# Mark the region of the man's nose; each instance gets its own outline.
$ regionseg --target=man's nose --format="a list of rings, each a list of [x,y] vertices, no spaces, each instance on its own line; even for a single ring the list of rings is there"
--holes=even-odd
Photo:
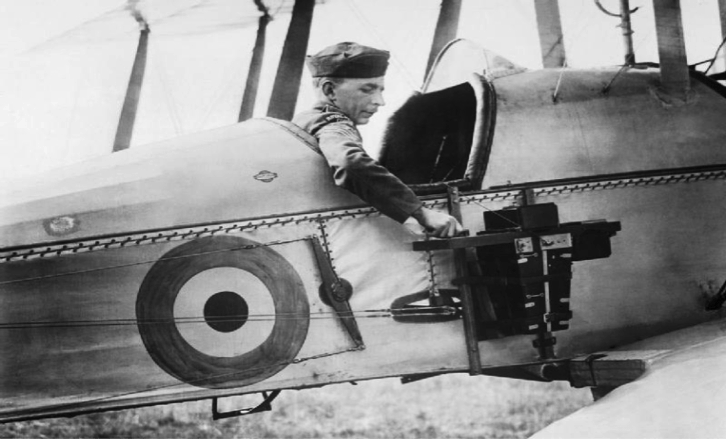
[[[383,97],[383,93],[379,91],[375,94],[373,101],[374,104],[378,106],[383,106],[385,105],[385,101]]]

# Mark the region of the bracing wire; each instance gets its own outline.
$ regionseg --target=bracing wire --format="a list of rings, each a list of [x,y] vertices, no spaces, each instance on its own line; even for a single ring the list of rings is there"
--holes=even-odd
[[[360,310],[301,313],[287,313],[232,315],[221,317],[188,316],[169,319],[149,319],[143,320],[131,318],[84,320],[48,321],[20,321],[0,323],[0,330],[19,329],[62,328],[79,328],[125,326],[181,325],[219,323],[236,323],[290,321],[313,320],[390,318],[403,310],[398,309],[385,308],[381,309]],[[454,307],[448,306],[420,306],[414,310],[406,309],[406,316],[454,315],[456,311]]]
[[[239,76],[237,71],[229,66],[234,64],[234,58],[225,69],[226,73],[223,80],[213,96],[207,107],[203,112],[203,116],[197,120],[199,121],[195,130],[199,131],[203,129],[209,118],[215,109],[229,90],[233,88],[231,84],[235,83]]]
[[[725,39],[724,37],[722,41],[715,52],[714,56],[713,56],[709,65],[705,72],[709,72],[710,70],[714,65],[714,64],[719,56],[719,52],[722,50],[725,45]]]
[[[178,109],[168,85],[170,83],[168,74],[161,50],[156,50],[157,56],[153,58],[156,67],[157,74],[161,83],[162,92],[168,111],[168,113],[171,119],[177,136],[181,135],[183,131],[183,124]]]
[[[265,244],[257,245],[248,245],[209,251],[176,256],[167,257],[151,260],[147,260],[115,265],[61,273],[56,273],[48,275],[4,281],[0,281],[0,285],[11,284],[39,280],[45,280],[53,278],[96,272],[156,263],[158,261],[163,261],[188,258],[226,252],[230,252],[251,249],[266,246],[278,245],[310,239],[311,238],[301,238],[286,240],[273,241]]]
[[[271,15],[271,19],[273,19],[278,15],[282,8],[285,2],[285,0],[280,0],[280,1],[275,10]]]
[[[385,40],[381,35],[377,27],[370,22],[356,5],[353,0],[348,0],[346,4],[354,13],[361,23],[365,25],[366,28],[370,29],[376,38],[383,47],[389,47]],[[391,52],[391,60],[397,65],[398,69],[402,72],[405,79],[413,90],[419,88],[416,82],[408,68],[404,64],[395,53]]]
[[[613,84],[620,75],[624,72],[632,67],[630,64],[624,64],[608,83],[608,84],[603,87],[601,91],[602,94],[608,94]]]
[[[567,59],[565,59],[563,63],[563,65],[560,71],[556,84],[552,97],[552,101],[555,103],[557,100],[558,95],[563,76],[565,71],[567,67]]]
[[[71,327],[86,327],[140,325],[208,323],[208,319],[202,316],[188,316],[171,319],[151,320],[125,319],[50,321],[25,321],[0,323],[0,329],[48,328]],[[340,312],[318,312],[306,314],[288,313],[215,316],[210,317],[210,321],[219,322],[275,321],[280,320],[355,318],[389,318],[398,310],[384,309],[374,310],[356,310]],[[272,241],[264,244],[237,246],[237,247],[186,254],[177,256],[168,256],[157,259],[140,261],[129,263],[54,274],[2,281],[0,285],[4,285],[39,280],[45,280],[68,276],[156,263],[156,262],[197,257],[226,252],[240,251],[313,239],[312,237],[305,237],[286,240]],[[419,307],[416,312],[422,315],[428,315],[432,312],[450,312],[449,307]]]
[[[58,41],[62,40],[77,31],[99,20],[103,17],[122,12],[125,10],[125,5],[120,5],[110,9],[103,13],[102,13],[95,17],[85,21],[61,33],[31,47],[21,52],[21,54],[29,53]]]
[[[182,15],[191,10],[199,8],[205,4],[205,3],[209,3],[209,0],[199,0],[196,4],[190,5],[173,12],[172,12],[165,16],[154,19],[152,23],[156,24],[164,20],[167,20],[171,18],[175,18]]]
[[[486,210],[492,213],[502,219],[512,224],[517,228],[521,228],[520,224],[511,220],[511,219],[504,216],[493,210],[478,202],[473,200],[472,202]]]

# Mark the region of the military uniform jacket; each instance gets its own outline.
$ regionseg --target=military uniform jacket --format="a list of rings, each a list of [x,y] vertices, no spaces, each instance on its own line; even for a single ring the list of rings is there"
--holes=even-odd
[[[318,103],[310,110],[296,115],[292,122],[299,126],[314,136],[318,141],[320,151],[330,166],[335,184],[352,192],[384,214],[399,222],[403,222],[415,211],[421,207],[422,203],[409,187],[367,154],[363,148],[361,136],[353,121],[336,107],[325,103]]]

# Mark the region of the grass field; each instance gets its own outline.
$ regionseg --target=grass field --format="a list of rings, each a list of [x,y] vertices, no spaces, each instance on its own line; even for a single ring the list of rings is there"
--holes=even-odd
[[[273,404],[272,412],[218,421],[211,420],[211,403],[207,401],[169,405],[83,416],[70,419],[56,419],[22,422],[0,425],[0,437],[127,438],[456,438],[525,438],[554,421],[590,403],[592,399],[588,390],[570,388],[567,383],[540,383],[489,377],[471,377],[465,374],[435,377],[403,385],[397,378],[349,384],[332,385],[323,388],[300,391],[284,391]]]

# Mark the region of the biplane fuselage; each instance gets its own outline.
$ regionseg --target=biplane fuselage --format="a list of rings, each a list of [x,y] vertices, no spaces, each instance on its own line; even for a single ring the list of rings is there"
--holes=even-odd
[[[392,301],[412,293],[452,288],[455,271],[451,251],[414,252],[411,245],[427,238],[415,223],[401,225],[385,217],[333,183],[312,137],[287,121],[258,119],[228,127],[122,152],[48,173],[4,196],[0,217],[0,419],[6,421],[377,378],[469,371],[468,351],[461,319],[410,323],[391,317]],[[426,92],[447,95],[449,87],[470,83],[476,114],[469,128],[473,138],[454,158],[467,163],[449,179],[463,187],[460,202],[464,224],[472,236],[484,230],[483,213],[524,204],[556,203],[560,222],[619,221],[622,229],[611,239],[611,257],[575,262],[570,289],[570,328],[557,332],[552,358],[543,359],[529,334],[501,336],[477,342],[482,372],[571,358],[710,320],[703,301],[724,281],[725,204],[724,97],[695,78],[687,101],[669,100],[659,93],[657,68],[629,69],[514,71],[470,77],[470,71],[447,71],[444,57]],[[325,268],[316,260],[316,246],[323,248],[335,275],[350,282],[354,293],[348,301],[365,346],[358,346],[319,293]],[[445,184],[424,184],[426,205],[446,210]],[[388,160],[427,155],[411,144],[398,152],[388,144]],[[238,316],[215,323],[214,315]]]

